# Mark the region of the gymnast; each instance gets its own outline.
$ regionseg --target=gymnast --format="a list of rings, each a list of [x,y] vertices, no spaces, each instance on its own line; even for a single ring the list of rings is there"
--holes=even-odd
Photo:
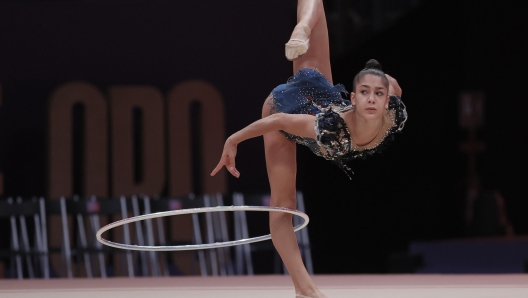
[[[293,76],[284,84],[277,86],[265,101],[262,110],[262,118],[230,136],[226,141],[220,161],[210,175],[214,175],[224,166],[236,178],[241,176],[235,165],[235,158],[238,144],[245,140],[262,135],[264,139],[267,171],[271,190],[271,206],[296,209],[296,143],[308,146],[315,154],[335,163],[350,177],[352,171],[346,166],[346,162],[358,158],[364,158],[378,152],[392,140],[394,133],[401,131],[407,118],[405,107],[400,99],[402,91],[396,80],[383,72],[379,63],[375,60],[368,61],[364,69],[355,76],[353,83],[353,91],[348,99],[343,97],[347,92],[342,85],[333,86],[331,70],[327,26],[322,0],[299,0],[297,10],[298,22],[285,48],[286,58],[293,62]],[[270,229],[272,240],[292,279],[297,297],[326,297],[316,286],[304,266],[292,226],[292,215],[280,212],[270,212]]]

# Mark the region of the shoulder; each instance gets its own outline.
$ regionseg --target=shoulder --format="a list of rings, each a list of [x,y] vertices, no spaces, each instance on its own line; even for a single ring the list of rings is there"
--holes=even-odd
[[[395,132],[400,131],[403,129],[404,125],[407,120],[408,116],[405,104],[403,102],[400,97],[395,95],[391,95],[390,97],[389,106],[389,110],[394,113],[394,117],[395,127],[392,132]]]
[[[401,132],[407,119],[407,113],[405,105],[398,96],[390,95],[389,109],[383,119],[383,125],[382,129],[383,133],[379,134],[379,136],[368,145],[360,147],[353,145],[349,153],[342,157],[344,162],[359,158],[363,159],[376,153],[381,153],[394,139],[394,134]]]
[[[320,114],[316,115],[315,126],[316,139],[319,145],[327,151],[329,159],[333,159],[347,153],[350,149],[351,143],[351,139],[349,131],[343,118],[336,112],[331,109],[324,109]]]

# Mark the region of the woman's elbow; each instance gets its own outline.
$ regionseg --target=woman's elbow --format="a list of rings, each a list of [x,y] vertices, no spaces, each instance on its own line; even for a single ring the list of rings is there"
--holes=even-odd
[[[267,117],[271,121],[271,125],[273,128],[273,130],[285,130],[288,126],[288,120],[289,122],[288,114],[281,113],[277,113]]]
[[[401,87],[398,86],[400,85],[397,85],[393,87],[393,95],[395,95],[399,97],[403,96],[402,95],[402,91]]]
[[[398,83],[396,79],[388,75],[386,75],[387,78],[389,82],[389,92],[391,95],[395,95],[401,97],[402,95],[402,90]]]

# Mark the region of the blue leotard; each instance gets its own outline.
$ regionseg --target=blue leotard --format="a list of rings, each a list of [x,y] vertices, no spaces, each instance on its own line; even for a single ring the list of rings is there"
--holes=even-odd
[[[356,158],[364,158],[382,150],[393,138],[393,134],[401,131],[407,119],[407,112],[405,106],[399,97],[390,95],[389,108],[384,118],[383,132],[372,142],[364,146],[356,146],[351,138],[350,133],[344,120],[340,117],[339,113],[354,108],[349,100],[342,96],[348,94],[343,85],[333,85],[317,70],[305,68],[300,70],[284,84],[277,86],[271,93],[271,113],[308,114],[315,116],[314,128],[316,133],[316,139],[301,137],[284,132],[288,138],[308,147],[317,155],[334,162],[348,173],[350,170],[345,163]]]

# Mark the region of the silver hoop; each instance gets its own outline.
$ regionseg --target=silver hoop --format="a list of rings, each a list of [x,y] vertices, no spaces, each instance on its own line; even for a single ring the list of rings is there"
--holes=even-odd
[[[212,212],[235,211],[260,211],[283,212],[299,216],[304,219],[304,222],[293,228],[295,232],[300,230],[306,226],[309,222],[309,217],[304,213],[300,211],[287,208],[262,206],[219,206],[215,207],[210,207],[174,210],[170,211],[147,214],[124,219],[109,224],[99,229],[96,235],[97,240],[103,244],[109,246],[122,249],[152,251],[179,251],[188,250],[207,249],[225,247],[252,243],[271,239],[271,234],[250,238],[231,241],[202,244],[171,246],[146,246],[132,245],[113,242],[102,238],[101,235],[106,231],[116,227],[135,222],[150,219],[176,215]]]

